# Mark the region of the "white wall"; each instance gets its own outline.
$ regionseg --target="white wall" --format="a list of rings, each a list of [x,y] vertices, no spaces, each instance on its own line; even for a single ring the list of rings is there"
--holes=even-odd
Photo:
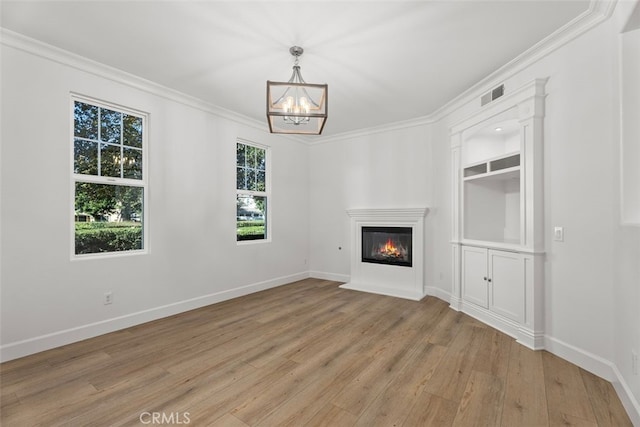
[[[306,277],[308,253],[308,149],[304,144],[273,135],[167,98],[98,76],[7,46],[2,46],[2,124],[1,169],[2,199],[1,331],[2,357],[7,359],[96,334]],[[149,253],[144,255],[78,260],[71,260],[71,176],[70,91],[149,112]],[[237,245],[235,239],[235,144],[238,137],[270,146],[272,150],[272,243]],[[113,305],[103,305],[102,297],[107,289],[113,292]]]
[[[400,130],[353,137],[310,146],[310,254],[312,275],[347,280],[350,273],[350,250],[349,219],[345,210],[353,208],[400,208],[432,206],[432,157],[429,131],[428,126],[418,126]],[[429,211],[425,220],[426,236],[426,284],[433,283],[433,272],[431,226],[434,213]]]

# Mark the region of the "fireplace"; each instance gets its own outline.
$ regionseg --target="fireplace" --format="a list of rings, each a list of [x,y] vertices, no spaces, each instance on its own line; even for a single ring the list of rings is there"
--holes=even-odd
[[[351,243],[350,248],[351,272],[349,281],[340,287],[346,289],[369,292],[415,300],[421,300],[426,294],[424,280],[425,250],[425,218],[429,208],[389,208],[377,209],[347,209],[350,220]]]
[[[412,267],[412,227],[376,227],[362,226],[362,243],[361,258],[362,262],[392,265],[407,267]]]

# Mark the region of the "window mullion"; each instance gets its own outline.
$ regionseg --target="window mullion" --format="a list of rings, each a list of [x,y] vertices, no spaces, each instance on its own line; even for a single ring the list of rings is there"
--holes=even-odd
[[[122,178],[103,176],[90,175],[80,174],[73,174],[73,180],[79,182],[87,182],[100,183],[114,185],[128,186],[143,187],[146,185],[144,181],[135,179]]]
[[[120,178],[124,178],[124,148],[123,144],[124,138],[123,114],[121,111],[120,114],[120,166]]]
[[[98,176],[102,176],[101,169],[101,116],[102,108],[98,108],[98,114],[97,137],[97,151],[98,149],[97,158],[97,172]]]
[[[267,197],[267,192],[263,191],[249,190],[244,190],[238,189],[237,192],[237,194],[244,195],[259,196],[263,197]]]

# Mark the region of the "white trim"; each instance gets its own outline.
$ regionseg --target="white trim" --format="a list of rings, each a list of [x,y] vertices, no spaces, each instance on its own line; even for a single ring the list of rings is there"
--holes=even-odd
[[[623,376],[618,369],[617,365],[613,364],[612,368],[616,379],[611,381],[614,388],[622,404],[630,418],[633,426],[640,426],[640,403],[634,396]]]
[[[417,220],[426,216],[430,208],[384,208],[382,209],[347,209],[347,215],[353,218],[367,217],[367,219],[370,217],[376,218],[376,220],[389,221],[393,221],[398,218]]]
[[[349,282],[350,278],[350,275],[318,271],[309,271],[309,277],[314,278],[325,280],[329,280],[344,283]]]
[[[640,403],[635,397],[615,363],[589,352],[548,335],[545,338],[545,343],[544,348],[555,355],[564,359],[606,380],[611,382],[614,388],[634,426],[640,426]]]
[[[513,321],[477,305],[461,299],[460,304],[460,311],[480,321],[485,324],[510,336],[520,342],[520,336],[518,332],[521,326],[518,322]]]
[[[69,128],[70,144],[70,198],[71,202],[70,251],[71,261],[91,259],[100,259],[117,256],[118,257],[136,255],[144,255],[149,253],[149,194],[149,140],[148,133],[150,113],[74,92],[70,92],[69,97],[70,107]],[[143,193],[142,208],[142,249],[134,250],[103,252],[84,254],[76,254],[75,241],[75,189],[78,182],[142,188]],[[142,179],[135,179],[98,175],[78,174],[74,172],[75,156],[75,102],[79,102],[103,109],[108,109],[142,119],[142,145],[141,149],[142,157]],[[95,141],[98,145],[98,173],[100,170],[100,146],[102,142],[100,138],[100,121],[98,127],[98,137]],[[121,134],[119,147],[123,148],[123,134]],[[81,139],[93,142],[85,137]]]
[[[268,127],[267,122],[254,119],[210,103],[162,85],[116,68],[87,58],[7,29],[0,27],[0,44],[55,62],[62,65],[84,72],[154,95],[176,102],[261,131],[268,133]],[[303,144],[308,145],[309,140],[282,134],[278,136]]]
[[[431,296],[439,299],[445,302],[449,302],[451,298],[451,293],[439,287],[435,286],[425,286],[424,289],[427,296]]]
[[[589,30],[595,27],[609,18],[613,12],[617,0],[591,0],[588,10],[584,12],[515,58],[486,77],[430,115],[435,120],[439,120],[447,116],[474,98],[478,98],[485,92],[532,65]]]
[[[118,317],[7,344],[0,347],[0,362],[4,362],[126,328],[231,299],[305,279],[309,277],[340,282],[347,282],[350,276],[343,274],[315,271],[308,271],[280,277],[202,296]],[[612,383],[633,424],[640,426],[640,406],[616,365],[605,359],[547,335],[544,339],[544,349]],[[455,297],[439,287],[425,286],[426,294],[446,301]],[[511,335],[498,326],[488,325]],[[465,314],[475,317],[471,312],[465,310]],[[450,308],[457,311],[456,307],[452,306]]]
[[[426,296],[424,280],[424,221],[429,209],[425,207],[421,208],[347,209],[346,213],[350,218],[351,249],[350,254],[350,282],[341,285],[342,288],[386,295],[415,300],[420,300]],[[362,227],[378,227],[408,227],[412,229],[413,261],[412,266],[401,266],[374,264],[367,263],[362,261]]]
[[[633,424],[640,426],[640,403],[635,398],[627,383],[615,364],[601,357],[564,342],[548,335],[533,335],[530,331],[523,329],[521,325],[504,325],[501,318],[498,322],[488,322],[489,326],[506,333],[516,339],[519,344],[538,350],[545,350],[574,364],[612,383]],[[446,302],[456,300],[461,305],[465,305],[465,314],[478,318],[468,311],[470,304],[458,299],[452,294],[441,288],[433,286],[425,286],[426,295],[436,297]],[[316,271],[309,271],[309,277],[340,282],[346,282],[350,279],[348,275]],[[462,311],[452,303],[450,309],[457,311]],[[478,314],[484,319],[484,312]]]
[[[351,131],[344,132],[330,136],[322,136],[313,142],[309,142],[309,145],[319,145],[325,143],[329,143],[347,140],[353,138],[400,130],[404,130],[409,128],[423,126],[435,123],[438,119],[433,118],[432,115],[420,117],[367,128]]]
[[[236,138],[234,154],[234,164],[236,188],[236,201],[239,196],[253,196],[266,198],[267,204],[267,208],[265,214],[265,228],[266,238],[253,240],[237,240],[237,227],[236,228],[236,245],[241,246],[255,244],[268,243],[272,243],[272,221],[271,217],[272,209],[271,185],[272,181],[271,177],[272,173],[271,166],[271,146],[253,142],[244,138]],[[237,147],[238,143],[263,150],[265,159],[265,191],[245,190],[241,190],[237,189],[237,171],[238,167],[237,160]],[[237,216],[237,210],[234,214]],[[235,224],[237,225],[237,217]]]
[[[608,381],[613,381],[616,379],[614,374],[613,367],[615,366],[612,362],[592,353],[567,343],[551,336],[546,335],[544,340],[545,344],[544,346],[546,350],[604,379]]]
[[[487,76],[432,113],[422,116],[379,126],[345,132],[330,136],[319,136],[312,140],[284,134],[279,136],[307,145],[332,142],[433,123],[442,119],[474,98],[478,98],[485,92],[543,58],[609,18],[615,7],[617,0],[591,0],[589,9],[511,61]],[[0,27],[0,43],[94,75],[98,76],[202,110],[261,131],[268,132],[267,122],[254,119],[212,104],[126,72],[86,58]]]
[[[339,287],[345,289],[378,294],[381,295],[389,296],[407,299],[415,301],[420,301],[427,295],[424,293],[419,291],[411,290],[399,289],[389,286],[378,286],[369,284],[365,285],[358,283],[349,282],[342,285]]]
[[[315,141],[310,145],[328,142],[334,142],[360,136],[365,136],[410,127],[433,123],[443,119],[472,100],[478,98],[487,91],[527,68],[611,17],[618,0],[591,0],[589,8],[584,12],[512,60],[473,85],[469,88],[435,111],[423,116],[380,126],[377,126],[320,138]]]
[[[224,301],[290,283],[308,278],[308,271],[246,285],[161,306],[114,318],[104,320],[19,341],[6,344],[0,347],[0,363],[64,345],[76,342],[133,326],[181,313]]]
[[[499,117],[501,119],[513,119],[521,121],[530,117],[540,117],[544,116],[544,106],[540,101],[540,105],[535,104],[527,106],[527,109],[523,109],[518,105],[535,98],[544,98],[546,96],[545,87],[550,77],[538,78],[529,81],[515,89],[511,92],[481,109],[472,112],[462,119],[453,124],[450,128],[451,136],[482,125],[491,118]]]

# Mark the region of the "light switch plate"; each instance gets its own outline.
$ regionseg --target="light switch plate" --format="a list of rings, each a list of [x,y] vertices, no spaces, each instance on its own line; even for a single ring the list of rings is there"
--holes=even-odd
[[[559,242],[563,242],[564,240],[564,231],[563,227],[554,227],[554,240]]]

